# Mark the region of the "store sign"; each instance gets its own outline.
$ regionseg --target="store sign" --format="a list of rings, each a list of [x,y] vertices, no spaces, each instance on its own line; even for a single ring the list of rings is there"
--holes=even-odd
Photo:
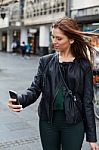
[[[0,18],[0,28],[5,28],[9,26],[9,21],[8,17],[3,18],[5,19]]]
[[[37,31],[37,29],[29,29],[29,33],[36,33]]]

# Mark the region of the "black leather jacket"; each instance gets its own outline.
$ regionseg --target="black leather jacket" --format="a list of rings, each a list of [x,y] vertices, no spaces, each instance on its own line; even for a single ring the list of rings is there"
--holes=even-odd
[[[33,103],[37,100],[41,93],[42,93],[41,102],[40,100],[39,109],[39,115],[40,119],[45,120],[47,120],[51,122],[53,118],[53,104],[59,88],[62,85],[64,88],[64,92],[65,94],[66,90],[64,83],[62,81],[61,74],[60,74],[58,58],[58,54],[51,54],[41,57],[41,58],[39,62],[38,72],[34,78],[34,80],[31,85],[26,91],[26,94],[23,94],[19,96],[19,100],[23,107],[24,108],[29,105]],[[73,93],[74,94],[80,97],[80,101],[79,106],[81,103],[82,107],[82,115],[78,115],[78,117],[75,123],[80,122],[78,121],[84,120],[86,136],[87,141],[92,142],[96,142],[96,130],[94,114],[93,103],[92,104],[93,96],[93,88],[92,75],[92,71],[90,66],[86,59],[75,59],[73,63],[73,67],[68,70],[69,81],[68,82],[70,88],[72,85],[72,80],[74,80],[75,86]],[[66,105],[66,101],[64,96],[64,105]],[[68,118],[69,116],[69,114],[65,114],[67,115]],[[67,109],[66,107],[63,108]],[[78,101],[79,103],[79,98]]]

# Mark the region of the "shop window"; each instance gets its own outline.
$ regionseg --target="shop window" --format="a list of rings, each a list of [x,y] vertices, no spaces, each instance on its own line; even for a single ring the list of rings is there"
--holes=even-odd
[[[50,8],[49,13],[50,15],[52,12]]]
[[[64,11],[64,7],[63,8],[62,6],[61,11]]]
[[[60,4],[58,2],[57,7],[60,7]]]
[[[61,3],[61,6],[64,6],[64,3]]]
[[[57,12],[56,11],[56,9],[53,9],[53,13]]]
[[[53,9],[54,8],[57,6],[53,5]]]
[[[26,17],[29,18],[29,12],[27,12]]]
[[[98,14],[98,9],[95,9],[95,14]]]
[[[58,7],[56,11],[59,12],[60,10]]]
[[[44,15],[46,15],[47,11],[46,13],[46,9],[44,12]]]
[[[42,15],[42,11],[41,10],[40,15]]]

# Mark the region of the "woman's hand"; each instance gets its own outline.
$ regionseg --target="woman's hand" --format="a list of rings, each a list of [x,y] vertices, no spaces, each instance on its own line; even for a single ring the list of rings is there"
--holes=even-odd
[[[89,143],[91,147],[91,150],[99,150],[99,146],[96,144],[98,143],[92,142]]]
[[[22,105],[18,105],[14,104],[16,101],[16,99],[9,99],[8,104],[9,109],[15,112],[19,112],[23,110]]]

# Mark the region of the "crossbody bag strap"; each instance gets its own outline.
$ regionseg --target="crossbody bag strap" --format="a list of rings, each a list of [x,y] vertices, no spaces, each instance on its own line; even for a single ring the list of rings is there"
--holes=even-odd
[[[64,79],[63,75],[61,71],[61,69],[59,64],[58,62],[59,68],[59,69],[61,76],[63,82],[67,91],[67,95],[68,94],[73,98],[72,101],[74,101],[82,117],[82,113],[77,103],[76,102],[77,100],[75,95],[73,95],[72,90],[70,90]]]
[[[61,76],[62,80],[64,84],[68,94],[72,95],[72,92],[67,85],[65,81],[60,67],[59,62],[58,64],[59,69]]]

